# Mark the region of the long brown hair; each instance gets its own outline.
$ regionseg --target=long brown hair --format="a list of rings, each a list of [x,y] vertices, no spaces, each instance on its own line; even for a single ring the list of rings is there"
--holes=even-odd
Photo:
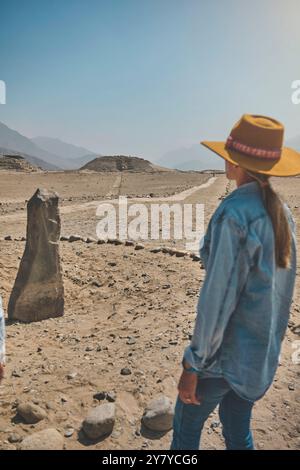
[[[270,183],[268,175],[255,173],[247,170],[247,173],[252,177],[257,180],[260,185],[265,206],[268,213],[271,219],[273,227],[275,239],[275,257],[277,266],[281,268],[288,268],[290,264],[291,250],[291,232],[289,224],[281,198],[273,188]]]

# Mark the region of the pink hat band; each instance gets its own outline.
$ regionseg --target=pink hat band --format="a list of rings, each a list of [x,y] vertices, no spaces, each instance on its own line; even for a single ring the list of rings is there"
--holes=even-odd
[[[281,156],[282,148],[272,149],[264,149],[247,145],[241,142],[234,140],[232,136],[229,136],[224,147],[235,150],[246,155],[257,157],[261,159],[274,160],[279,160]]]

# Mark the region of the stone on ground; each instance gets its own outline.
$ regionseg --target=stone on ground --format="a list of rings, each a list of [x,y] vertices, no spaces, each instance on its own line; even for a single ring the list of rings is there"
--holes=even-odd
[[[174,407],[170,399],[166,396],[162,396],[155,399],[146,407],[142,420],[144,425],[149,429],[153,431],[157,431],[161,432],[164,431],[168,431],[172,429],[174,412]]]
[[[39,406],[29,402],[25,402],[27,403],[22,403],[18,405],[17,409],[17,413],[22,417],[27,424],[34,424],[42,420],[47,416],[45,411],[40,407]]]
[[[83,430],[87,436],[89,438],[93,440],[98,439],[111,433],[115,422],[115,405],[112,403],[105,403],[90,410],[82,425]]]
[[[62,450],[64,446],[64,440],[62,435],[55,429],[50,428],[32,434],[28,436],[24,439],[20,445],[20,450]]]

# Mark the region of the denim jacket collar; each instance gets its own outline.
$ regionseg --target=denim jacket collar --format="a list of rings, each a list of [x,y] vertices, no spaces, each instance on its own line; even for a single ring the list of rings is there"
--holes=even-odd
[[[230,193],[230,196],[233,196],[237,194],[241,194],[252,193],[260,191],[260,187],[258,182],[256,181],[250,181],[252,182],[245,183],[241,185],[235,189]]]

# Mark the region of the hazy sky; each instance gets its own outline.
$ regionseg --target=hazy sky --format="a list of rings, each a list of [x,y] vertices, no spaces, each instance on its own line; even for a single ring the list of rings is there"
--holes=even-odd
[[[0,79],[7,83],[7,105],[0,105],[0,120],[28,136],[45,135],[62,139],[102,153],[122,153],[142,156],[155,160],[167,151],[196,143],[202,139],[224,139],[235,121],[245,112],[270,115],[285,123],[287,138],[300,134],[300,105],[293,105],[291,99],[291,83],[300,77],[300,0],[41,0],[0,0]]]

